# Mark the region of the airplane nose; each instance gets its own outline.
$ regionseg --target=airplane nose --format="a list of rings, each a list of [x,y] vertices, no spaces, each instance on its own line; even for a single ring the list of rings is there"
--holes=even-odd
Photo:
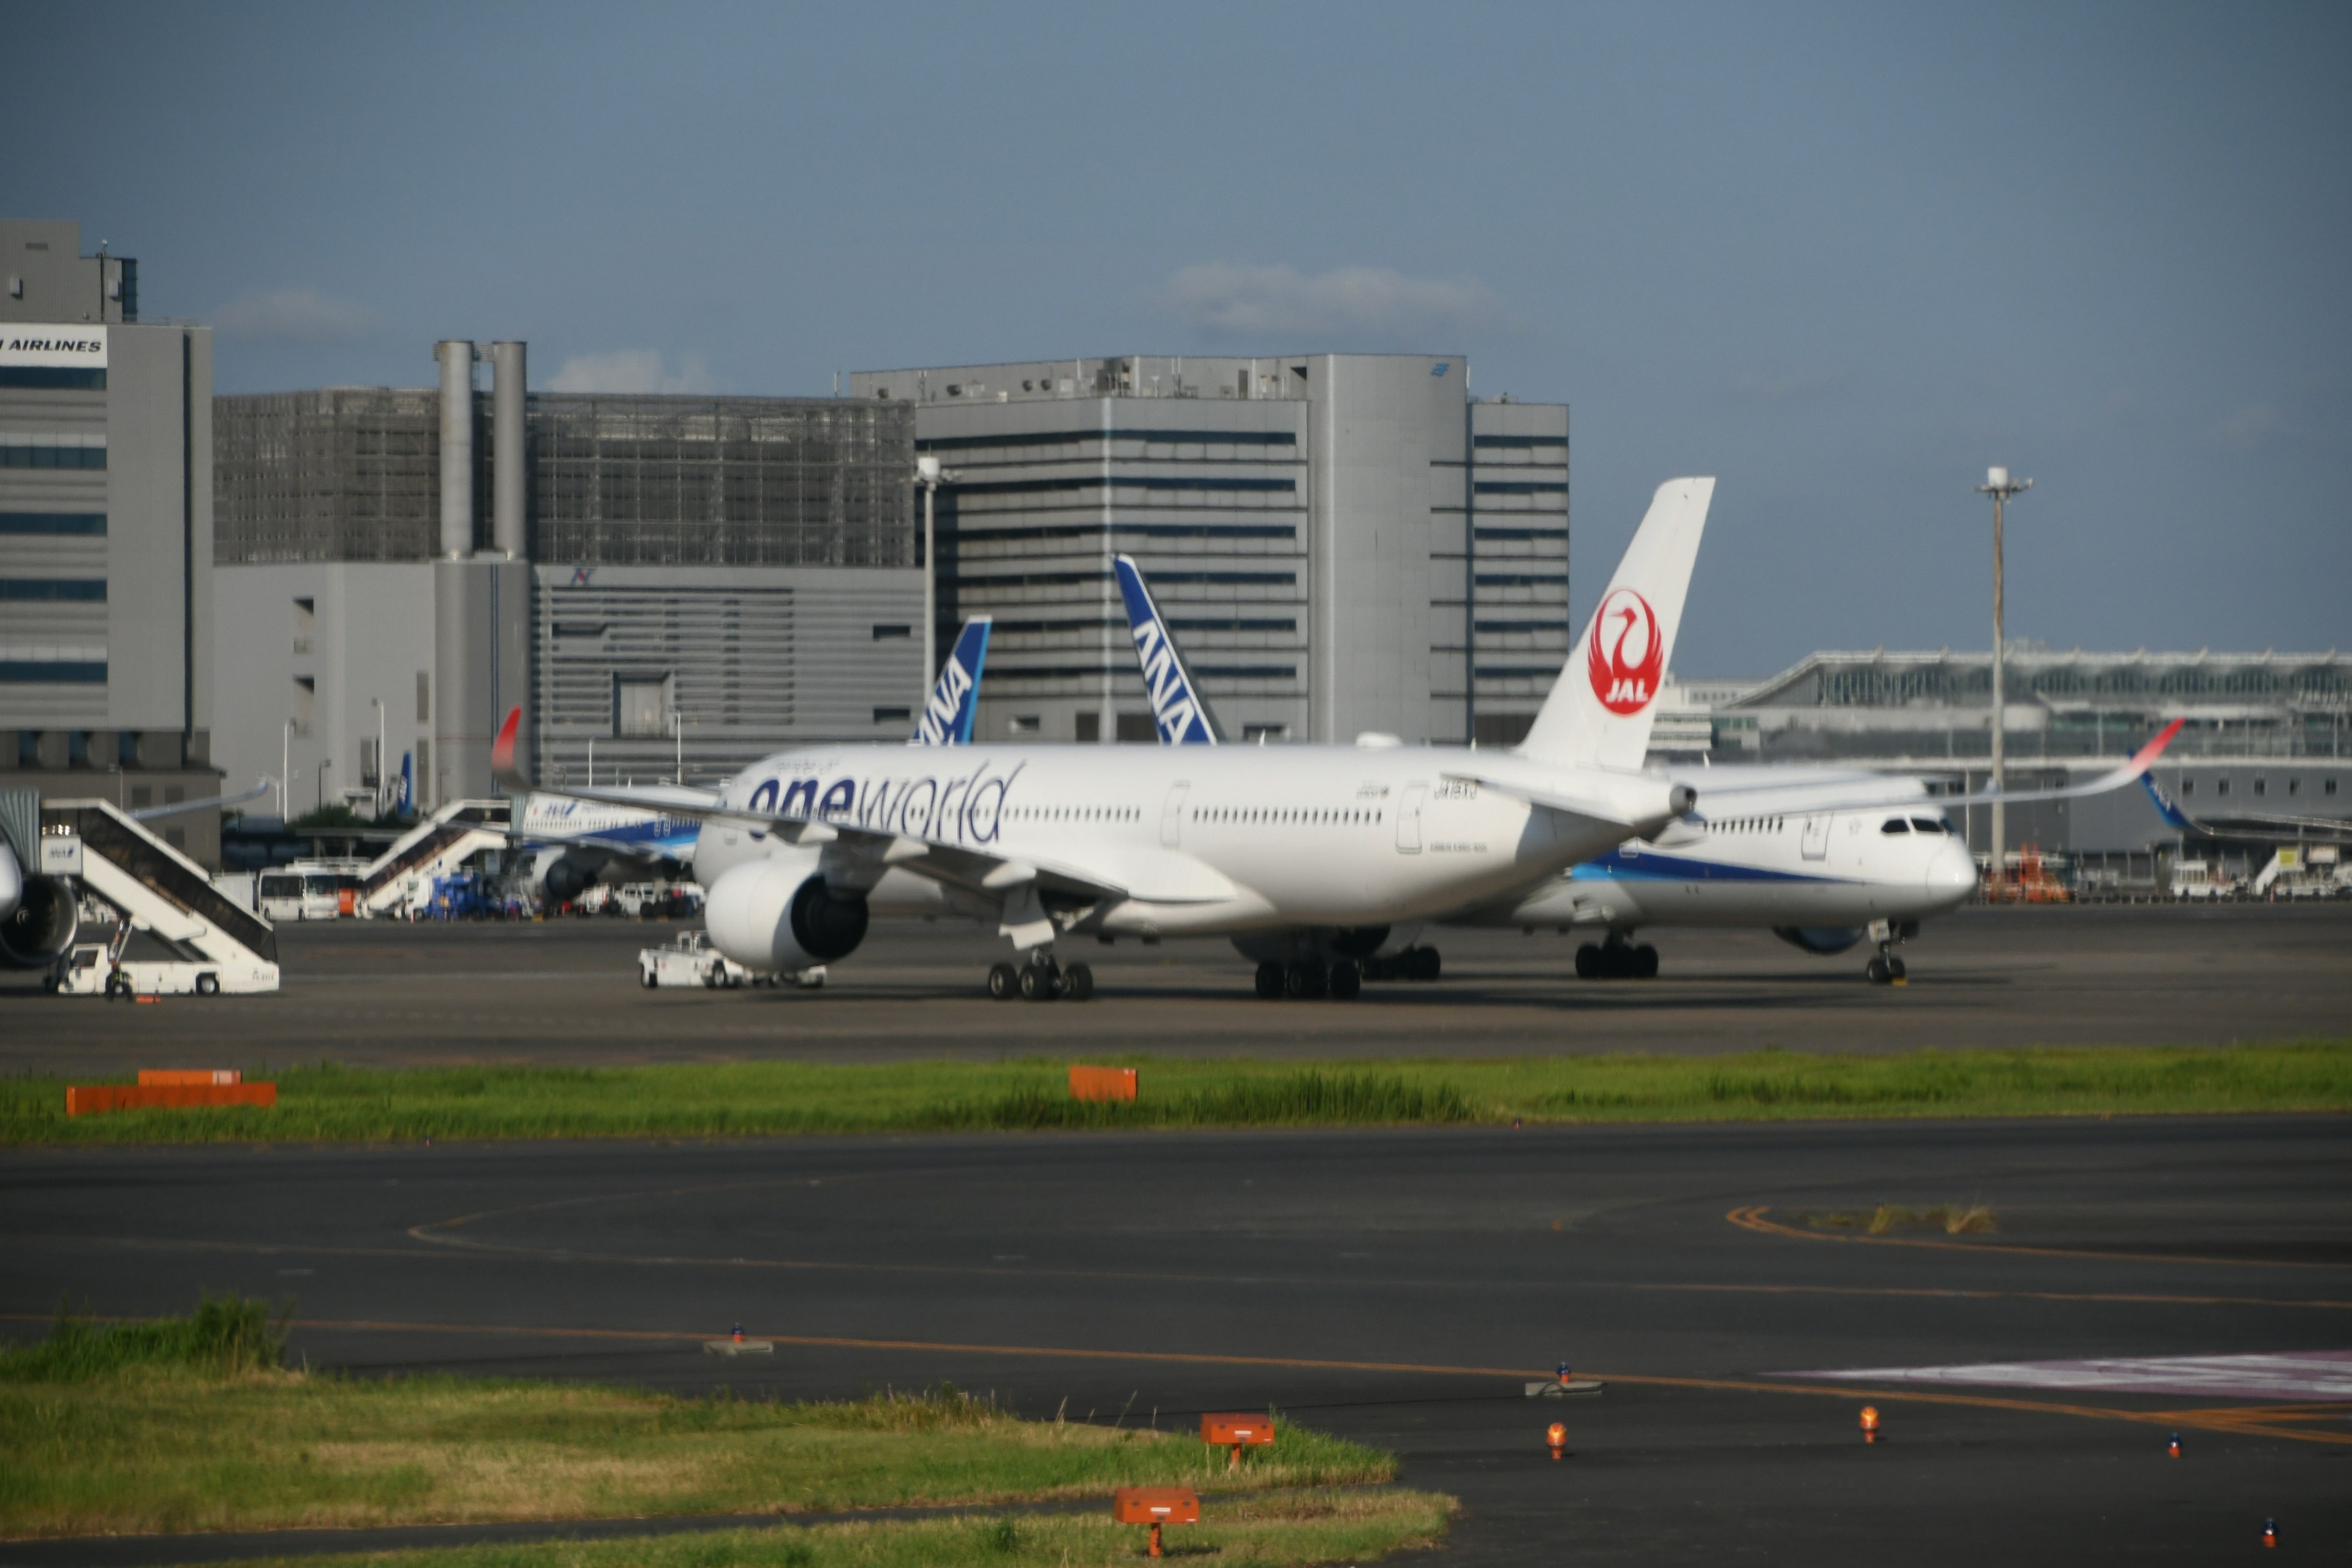
[[[1924,874],[1927,893],[1948,907],[1957,906],[1976,889],[1979,879],[1977,865],[1964,840],[1954,837],[1947,840],[1930,859]]]

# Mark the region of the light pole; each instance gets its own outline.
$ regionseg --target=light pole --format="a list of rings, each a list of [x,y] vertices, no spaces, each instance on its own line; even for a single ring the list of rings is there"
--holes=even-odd
[[[297,721],[290,716],[284,723],[281,738],[282,744],[281,773],[278,784],[281,825],[290,820],[290,735]]]
[[[1991,722],[1990,780],[1996,794],[2004,787],[2005,725],[2004,658],[2005,654],[2003,535],[2005,500],[2032,489],[2032,479],[2012,479],[2007,467],[1989,467],[1986,483],[1973,488],[1976,493],[1990,495],[1993,501],[1993,637],[1991,661]],[[2005,805],[1997,797],[1990,806],[1990,875],[1996,887],[2005,875]]]
[[[373,816],[380,822],[384,814],[385,755],[386,731],[384,707],[381,698],[371,698],[376,710],[378,733],[375,758],[374,779]]]
[[[322,759],[317,773],[318,789],[318,809],[322,815],[324,808],[324,790],[327,773],[331,764],[331,757]]]
[[[922,695],[927,699],[929,686],[936,675],[936,605],[937,579],[935,544],[935,497],[940,484],[953,481],[959,475],[943,468],[937,456],[925,455],[918,457],[916,480],[925,490],[923,551],[924,589],[922,640],[923,666],[920,686]]]

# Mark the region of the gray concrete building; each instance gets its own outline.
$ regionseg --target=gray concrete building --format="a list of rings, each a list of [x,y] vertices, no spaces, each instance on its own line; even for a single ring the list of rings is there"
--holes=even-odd
[[[1471,400],[1463,356],[1312,354],[1258,358],[1131,356],[856,373],[850,391],[860,405],[913,405],[918,446],[951,471],[938,493],[937,599],[941,647],[961,616],[986,612],[996,618],[976,733],[996,740],[1149,741],[1154,732],[1110,569],[1114,553],[1137,557],[1230,738],[1342,742],[1369,730],[1420,741],[1516,742],[1525,731],[1567,655],[1570,423],[1565,406]]]
[[[2296,840],[2294,828],[2260,826],[2271,819],[2352,823],[2352,654],[2095,653],[2016,643],[2005,657],[2004,765],[2011,789],[2077,779],[2115,765],[2175,717],[2187,721],[2157,770],[2158,780],[2193,817],[2233,821],[2231,855],[2260,860],[2269,844]],[[1976,788],[1988,778],[1992,719],[1990,651],[1904,651],[1819,652],[1764,681],[1675,680],[1663,696],[1654,756],[1681,760],[1839,763],[1928,774]],[[2009,809],[2008,843],[2066,855],[2110,881],[2148,883],[2182,840],[2138,789]],[[1970,842],[1982,853],[1990,843],[1989,809],[1966,812]]]
[[[100,795],[133,809],[220,794],[210,755],[213,694],[207,653],[213,609],[211,332],[199,325],[140,321],[137,261],[104,252],[83,256],[78,223],[0,219],[0,785],[32,785],[49,796]],[[217,810],[163,819],[155,826],[174,844],[207,864],[217,861]]]
[[[488,742],[507,708],[522,705],[532,765],[551,779],[656,779],[719,777],[782,745],[902,736],[925,685],[916,634],[921,596],[912,513],[912,410],[824,399],[528,393],[521,344],[492,344],[493,387],[477,387],[472,344],[443,344],[444,389],[341,388],[218,400],[220,756],[275,772],[290,753],[297,815],[323,800],[375,798],[379,728],[385,781],[413,778],[416,805],[489,792]]]

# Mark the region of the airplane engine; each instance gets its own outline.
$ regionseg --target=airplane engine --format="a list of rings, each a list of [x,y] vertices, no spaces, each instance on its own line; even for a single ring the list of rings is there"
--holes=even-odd
[[[724,872],[709,889],[704,909],[711,942],[730,958],[761,972],[793,972],[845,958],[860,944],[868,929],[868,907],[864,894],[837,891],[826,886],[814,851],[796,851],[737,865]]]
[[[1824,956],[1839,954],[1855,945],[1865,933],[1859,928],[1806,927],[1782,926],[1772,928],[1775,935],[1809,953]]]
[[[79,902],[70,883],[51,877],[25,878],[9,847],[0,843],[0,963],[14,968],[44,968],[68,950],[79,933]]]
[[[541,876],[548,897],[559,902],[573,900],[597,881],[601,866],[599,862],[579,855],[567,853],[559,856],[545,865]]]

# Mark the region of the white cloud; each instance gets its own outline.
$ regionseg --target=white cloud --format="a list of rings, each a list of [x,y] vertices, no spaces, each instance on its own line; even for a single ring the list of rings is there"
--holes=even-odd
[[[682,356],[674,373],[667,367],[661,351],[644,349],[568,356],[547,385],[551,391],[568,393],[708,393],[715,390],[715,382],[704,359],[698,356]]]
[[[223,334],[283,341],[315,342],[362,337],[376,330],[380,322],[377,313],[367,307],[333,299],[314,288],[301,287],[257,291],[245,295],[216,311],[213,325]]]
[[[1348,267],[1308,277],[1289,267],[1202,263],[1182,268],[1169,279],[1159,301],[1164,310],[1202,325],[1234,333],[1371,333],[1384,336],[1440,331],[1477,331],[1502,323],[1506,314],[1498,299],[1482,283],[1468,278],[1454,280],[1413,279],[1386,268]]]
[[[2263,444],[2279,427],[2281,420],[2278,411],[2270,405],[2258,403],[2244,407],[2222,420],[2213,427],[2212,436],[2223,444],[2243,450],[2252,450]]]

